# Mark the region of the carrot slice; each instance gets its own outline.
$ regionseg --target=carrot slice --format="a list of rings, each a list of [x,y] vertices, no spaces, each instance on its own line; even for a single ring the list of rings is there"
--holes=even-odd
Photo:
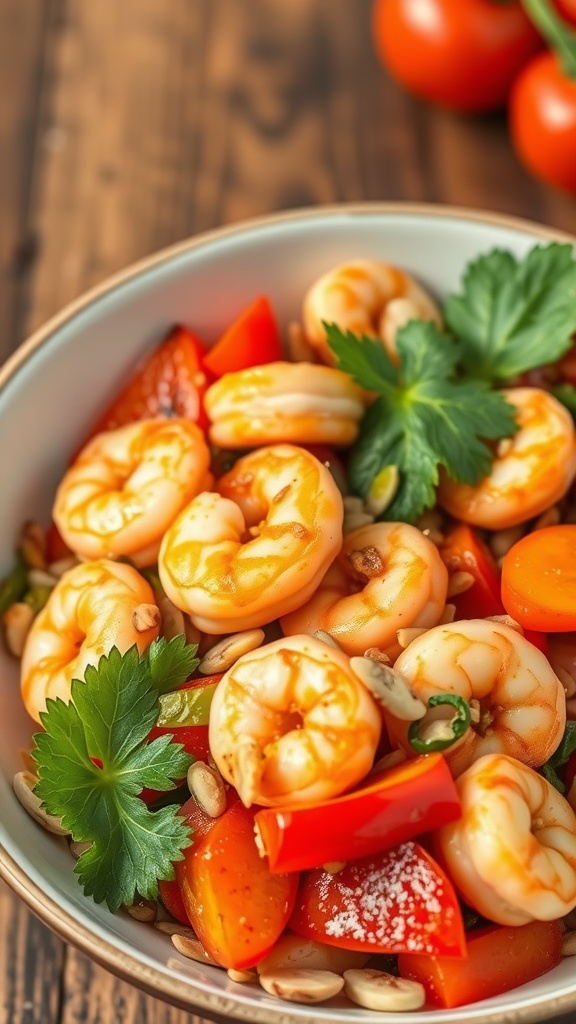
[[[544,632],[562,632],[576,630],[576,525],[559,525],[541,529],[527,535],[515,544],[506,555],[502,567],[502,600],[507,612],[524,627]]]

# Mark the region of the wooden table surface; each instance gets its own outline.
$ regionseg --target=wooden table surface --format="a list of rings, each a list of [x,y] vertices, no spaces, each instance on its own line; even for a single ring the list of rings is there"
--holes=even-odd
[[[509,143],[503,115],[470,120],[426,107],[397,89],[378,65],[369,41],[370,0],[43,0],[0,0],[0,360],[32,330],[85,289],[138,258],[204,229],[276,210],[340,201],[403,200],[449,203],[528,217],[576,233],[576,202],[534,182],[517,163]],[[201,1020],[169,1007],[120,982],[56,938],[0,884],[1,1023],[196,1024]]]

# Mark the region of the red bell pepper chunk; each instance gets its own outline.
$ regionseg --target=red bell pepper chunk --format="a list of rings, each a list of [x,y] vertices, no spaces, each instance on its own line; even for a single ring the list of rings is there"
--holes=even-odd
[[[559,922],[533,921],[526,925],[515,927],[488,926],[468,933],[466,942],[467,954],[465,959],[455,961],[452,957],[402,954],[399,958],[399,970],[402,977],[420,982],[425,988],[428,1001],[436,1007],[453,1008],[499,995],[544,974],[558,964],[561,958],[562,935]]]
[[[258,811],[255,820],[272,872],[298,871],[332,862],[356,859],[381,850],[390,849],[417,835],[431,830],[460,816],[460,802],[452,776],[442,755],[438,753],[419,757],[374,776],[366,785],[341,797],[319,804],[268,808]]]
[[[208,818],[192,800],[183,806],[181,813],[192,829],[194,844],[184,851],[184,860],[175,863],[175,869],[187,913],[193,928],[210,956],[224,967],[240,969],[254,966],[267,955],[283,932],[294,903],[298,884],[298,874],[271,875],[266,860],[259,855],[254,836],[254,808],[246,809],[233,792],[229,790],[227,810],[218,818]]]
[[[476,531],[466,524],[459,524],[448,532],[440,548],[440,554],[450,573],[459,572],[466,572],[474,577],[474,583],[465,591],[452,597],[451,601],[456,607],[456,619],[481,618],[505,614],[500,594],[500,572],[493,556]]]
[[[195,422],[204,429],[209,425],[203,406],[203,396],[210,382],[203,361],[206,351],[203,345],[193,332],[184,326],[175,326],[165,339],[139,368],[100,418],[90,436],[147,418],[160,416],[184,418]]]
[[[456,608],[455,619],[483,618],[507,614],[501,596],[501,573],[491,552],[475,530],[466,524],[459,524],[450,530],[440,548],[440,554],[450,573],[461,571],[471,574],[474,578],[474,582],[466,591],[449,598]],[[546,655],[547,651],[546,634],[532,630],[524,630],[525,637]]]
[[[190,926],[190,923],[184,903],[179,885],[176,879],[171,880],[159,880],[158,884],[159,888],[160,896],[164,905],[171,915],[178,921],[185,925]]]
[[[288,926],[299,935],[348,950],[362,950],[372,953],[396,954],[409,951],[424,952],[429,955],[463,956],[465,951],[464,929],[458,901],[450,881],[433,858],[416,842],[407,842],[393,849],[349,862],[334,875],[319,867],[303,873],[294,909]],[[346,829],[348,823],[343,819],[341,828]]]
[[[264,296],[260,296],[246,309],[240,315],[225,332],[204,358],[204,367],[217,378],[225,374],[284,359],[282,343],[275,317],[268,299]]]

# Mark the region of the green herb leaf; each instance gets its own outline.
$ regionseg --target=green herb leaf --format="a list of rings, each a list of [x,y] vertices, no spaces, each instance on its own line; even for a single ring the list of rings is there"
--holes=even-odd
[[[148,655],[139,657],[136,646],[123,655],[115,648],[94,667],[87,668],[84,681],[72,682],[71,702],[48,700],[46,712],[41,715],[44,732],[35,733],[33,755],[40,780],[34,789],[48,812],[60,817],[75,841],[92,843],[78,860],[75,869],[86,894],[99,903],[105,901],[112,911],[132,903],[137,893],[146,898],[157,898],[159,879],[173,878],[173,861],[182,859],[182,850],[190,844],[189,831],[173,805],[150,811],[138,795],[144,787],[168,792],[184,777],[193,759],[168,735],[146,742],[158,715],[159,699]],[[161,669],[161,653],[157,648],[155,673]]]
[[[196,656],[198,644],[188,644],[184,636],[178,635],[169,640],[161,637],[153,641],[148,650],[148,657],[152,679],[159,693],[163,694],[175,689],[187,680],[199,664],[199,660]]]
[[[391,520],[414,521],[423,510],[433,505],[441,464],[453,478],[473,485],[489,472],[493,455],[483,439],[495,439],[512,435],[517,428],[512,407],[484,381],[459,380],[454,376],[459,352],[454,341],[430,322],[412,321],[397,332],[396,343],[399,365],[395,366],[379,340],[342,333],[334,324],[327,328],[328,340],[340,369],[350,373],[360,385],[380,394],[369,408],[362,422],[359,439],[352,450],[349,465],[349,479],[352,490],[365,498],[375,477],[387,465],[398,466],[400,482],[394,498],[381,517]]]
[[[540,770],[543,775],[560,793],[564,794],[566,789],[564,782],[558,773],[558,769],[564,767],[567,763],[571,756],[576,750],[576,721],[567,721],[562,739],[558,747],[554,753],[545,764],[541,766]]]
[[[576,262],[571,244],[553,244],[534,247],[520,262],[509,252],[495,250],[469,264],[464,274],[462,294],[447,298],[444,308],[445,322],[462,344],[460,361],[471,375],[494,381],[504,381],[534,368],[556,361],[568,350],[576,324]]]

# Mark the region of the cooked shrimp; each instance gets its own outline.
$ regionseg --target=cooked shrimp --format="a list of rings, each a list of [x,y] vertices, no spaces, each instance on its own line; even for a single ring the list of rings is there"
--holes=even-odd
[[[355,529],[344,537],[342,550],[309,601],[280,619],[284,634],[326,632],[350,655],[361,655],[369,648],[379,648],[394,657],[399,651],[396,634],[399,628],[435,625],[440,619],[445,608],[448,574],[435,545],[417,528],[403,523],[378,522]]]
[[[317,351],[322,361],[330,365],[335,360],[327,344],[323,322],[336,323],[341,329],[355,334],[380,337],[391,354],[395,351],[395,338],[397,330],[413,319],[431,320],[440,325],[441,319],[439,310],[429,294],[407,273],[393,266],[372,260],[357,260],[330,270],[315,282],[305,296],[303,308],[303,325],[306,339]]]
[[[396,660],[393,669],[405,678],[414,694],[425,703],[435,694],[449,693],[479,702],[479,722],[473,723],[461,739],[444,753],[453,774],[457,776],[482,755],[496,753],[507,754],[532,767],[540,766],[549,758],[561,741],[566,721],[564,689],[545,656],[516,630],[505,624],[483,619],[473,619],[439,625],[416,638]],[[405,725],[389,720],[390,735],[408,752],[413,752],[407,740]]]
[[[337,796],[362,779],[371,768],[381,732],[381,715],[373,699],[352,671],[346,655],[318,639],[307,636],[293,636],[275,641],[240,658],[221,680],[215,690],[210,712],[209,739],[211,752],[222,775],[235,787],[246,806],[256,803],[264,806],[287,805]]]
[[[86,445],[65,475],[57,491],[53,513],[56,524],[64,540],[73,551],[87,559],[127,556],[137,565],[154,565],[162,536],[166,529],[191,498],[207,485],[210,453],[201,431],[194,423],[181,419],[152,419],[141,421],[98,435]]]
[[[452,879],[466,901],[488,919],[504,925],[521,925],[533,920],[554,920],[566,915],[576,906],[576,815],[563,796],[539,774],[511,757],[500,754],[490,754],[476,761],[456,782],[463,808],[461,818],[437,831],[438,843]]]
[[[364,412],[363,392],[346,373],[331,367],[302,363],[276,362],[225,375],[209,388],[205,396],[205,407],[211,421],[210,438],[217,445],[230,448],[245,448],[263,444],[289,442],[308,444],[327,443],[339,446],[352,444],[357,436],[359,422]]]
[[[218,493],[202,493],[190,503],[164,535],[159,559],[159,574],[166,594],[177,607],[190,614],[194,624],[204,633],[219,634],[260,626],[293,609],[310,597],[342,544],[343,499],[328,469],[306,450],[287,444],[259,449],[237,461],[233,469],[218,480]]]
[[[45,710],[47,698],[69,700],[72,679],[82,679],[87,667],[95,663],[115,645],[122,654],[135,644],[142,653],[159,634],[160,615],[148,614],[146,625],[137,611],[142,604],[147,612],[155,612],[152,589],[135,568],[123,563],[101,560],[78,565],[63,574],[54,587],[45,606],[35,619],[26,640],[21,667],[21,687],[23,700],[29,714],[38,722],[40,713]]]
[[[442,473],[438,494],[439,504],[454,517],[475,525],[493,530],[504,529],[524,522],[541,513],[565,495],[576,475],[576,437],[572,417],[566,408],[550,393],[538,388],[522,387],[504,390],[502,394],[517,410],[518,432],[511,438],[500,442],[490,473],[475,486],[456,482]]]

